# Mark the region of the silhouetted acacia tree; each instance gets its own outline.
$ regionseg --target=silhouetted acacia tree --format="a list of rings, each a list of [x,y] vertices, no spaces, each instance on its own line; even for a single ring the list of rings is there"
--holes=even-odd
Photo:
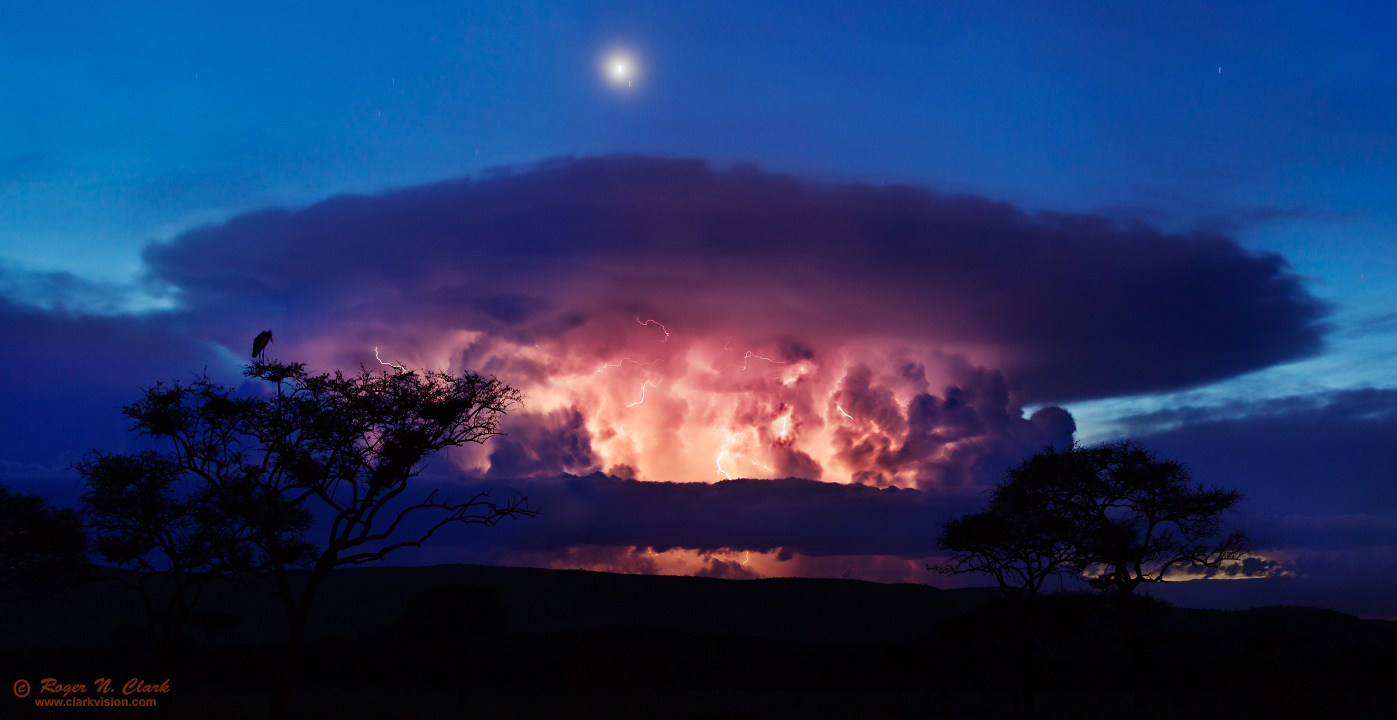
[[[92,569],[86,557],[87,541],[80,521],[72,510],[51,507],[43,497],[35,494],[17,493],[0,484],[0,593],[27,592],[49,592],[62,589],[87,577]]]
[[[185,487],[188,471],[172,456],[148,449],[138,453],[91,453],[73,466],[83,477],[86,489],[80,500],[82,517],[92,536],[93,547],[106,561],[131,572],[108,576],[140,595],[144,605],[148,633],[167,671],[180,667],[187,658],[186,646],[192,625],[209,632],[216,623],[226,625],[231,618],[195,613],[201,595],[212,581],[244,581],[260,568],[260,556],[249,543],[245,525],[226,511],[206,486]]]
[[[1163,582],[1172,569],[1187,566],[1213,568],[1246,557],[1247,536],[1241,529],[1225,529],[1225,513],[1234,509],[1244,496],[1237,489],[1207,488],[1195,481],[1181,462],[1160,459],[1139,443],[1130,440],[1064,451],[1066,463],[1055,463],[1052,451],[1029,459],[1029,474],[1044,472],[1059,477],[1055,466],[1063,464],[1071,468],[1066,501],[1074,522],[1083,529],[1077,566],[1088,572],[1089,582],[1095,587],[1114,590],[1127,599],[1140,585]],[[1040,466],[1039,457],[1048,461]]]
[[[1135,623],[1138,617],[1161,606],[1156,600],[1136,598],[1134,591],[1141,585],[1165,581],[1171,570],[1184,566],[1215,567],[1245,557],[1246,534],[1240,530],[1225,530],[1225,515],[1243,499],[1240,491],[1196,485],[1183,463],[1161,459],[1137,442],[1130,440],[1087,447],[1075,445],[1062,451],[1049,447],[1018,464],[994,490],[986,510],[947,522],[939,539],[942,549],[952,552],[949,560],[932,568],[945,572],[981,572],[993,575],[1006,590],[1025,595],[1035,595],[1048,577],[1068,571],[1085,578],[1092,586],[1114,595],[1113,611],[1140,678],[1137,688],[1143,693],[1144,648]]]
[[[157,385],[147,390],[140,401],[124,410],[142,434],[171,441],[176,463],[204,480],[216,501],[247,526],[250,541],[263,556],[288,620],[288,638],[269,713],[282,718],[299,670],[306,622],[313,598],[331,571],[340,566],[377,561],[403,547],[419,547],[441,527],[451,524],[494,524],[506,517],[536,514],[521,496],[497,502],[486,492],[459,503],[444,499],[437,490],[409,496],[411,481],[424,469],[424,460],[443,448],[483,442],[498,433],[499,417],[523,399],[519,391],[476,373],[408,372],[310,375],[302,363],[256,362],[246,367],[244,375],[270,384],[268,395],[235,397],[231,390],[202,377],[188,384]],[[404,521],[419,515],[435,516],[421,529],[403,539]],[[323,532],[320,544],[307,539],[313,507]],[[292,578],[298,567],[307,568],[303,577]]]
[[[992,490],[987,509],[947,521],[937,539],[938,547],[950,553],[946,561],[927,568],[945,574],[979,573],[991,575],[1006,594],[1023,597],[1038,595],[1049,578],[1074,573],[1073,562],[1078,557],[1079,539],[1076,525],[1055,505],[1056,497],[1039,493],[1034,485],[1021,480],[1024,464],[1008,470],[1006,480]]]
[[[1045,603],[1039,594],[1050,577],[1076,573],[1072,565],[1078,549],[1076,527],[1054,504],[1055,498],[1042,496],[1032,484],[1020,481],[1023,464],[1007,471],[1006,480],[992,490],[986,509],[945,522],[937,541],[940,548],[950,553],[946,561],[927,568],[944,574],[983,573],[994,577],[1005,596],[965,620],[988,636],[1005,637],[1016,652],[1014,702],[1030,715],[1034,710],[1034,645],[1044,630],[1046,617],[1060,615],[1054,603]]]
[[[1225,528],[1225,515],[1242,500],[1243,494],[1235,489],[1207,488],[1196,482],[1181,462],[1162,459],[1139,443],[1128,440],[1085,448],[1074,447],[1054,458],[1050,452],[1042,469],[1059,481],[1069,476],[1066,505],[1074,521],[1082,528],[1081,548],[1075,565],[1087,574],[1089,584],[1112,595],[1114,602],[1108,604],[1134,665],[1136,703],[1143,706],[1151,693],[1150,671],[1138,623],[1145,617],[1159,612],[1168,605],[1154,598],[1136,596],[1138,586],[1164,582],[1171,570],[1187,566],[1213,568],[1245,557],[1247,537],[1243,530]],[[1053,469],[1055,465],[1071,468],[1070,475]]]
[[[1087,447],[1076,446],[1060,451],[1049,447],[1011,468],[992,494],[986,510],[946,522],[938,540],[941,548],[952,553],[946,562],[933,568],[945,573],[980,572],[993,575],[1007,591],[1036,594],[1046,579],[1069,568],[1085,575],[1094,587],[1115,590],[1128,597],[1141,585],[1163,582],[1172,569],[1184,566],[1213,568],[1245,557],[1246,534],[1240,530],[1225,531],[1225,515],[1243,499],[1240,491],[1196,485],[1183,463],[1161,459],[1137,442],[1130,440]]]

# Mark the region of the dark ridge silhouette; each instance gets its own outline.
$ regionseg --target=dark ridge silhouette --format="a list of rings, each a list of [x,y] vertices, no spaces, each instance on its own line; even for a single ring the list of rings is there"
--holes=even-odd
[[[915,584],[884,584],[855,580],[796,578],[775,578],[738,582],[713,578],[616,574],[591,571],[496,567],[464,564],[421,567],[380,566],[344,569],[326,578],[306,630],[308,640],[357,637],[401,616],[414,595],[437,587],[458,586],[489,587],[497,593],[513,633],[552,633],[618,628],[706,633],[759,638],[869,644],[905,640],[975,608],[998,591],[986,588],[946,590]],[[30,621],[7,628],[4,645],[54,644],[86,646],[105,644],[107,632],[118,624],[144,622],[137,600],[116,590],[93,587],[71,598],[64,606],[26,606]],[[273,643],[285,633],[279,603],[266,589],[226,585],[209,591],[201,606],[209,612],[235,612],[245,621],[220,639],[224,642]],[[304,582],[305,572],[292,573],[294,582]]]
[[[829,579],[736,580],[464,565],[348,568],[326,579],[307,630],[304,686],[287,713],[293,717],[523,717],[659,715],[670,717],[1013,717],[1013,671],[1008,646],[979,624],[998,588],[942,590],[926,586]],[[1166,609],[1139,627],[1148,640],[1158,692],[1144,711],[1155,717],[1390,717],[1397,704],[1386,681],[1397,671],[1397,624],[1311,608],[1272,607],[1238,611]],[[110,583],[93,583],[57,602],[20,604],[0,620],[0,668],[12,678],[138,674],[152,668],[152,660],[123,628],[141,621],[139,602]],[[285,622],[269,592],[223,584],[208,590],[207,610],[235,614],[242,624],[223,628],[190,665],[178,707],[196,717],[243,717],[261,714]],[[1067,614],[1043,642],[1037,671],[1039,717],[1103,717],[1135,712],[1126,680],[1128,650],[1108,635],[1093,645],[1091,625]]]

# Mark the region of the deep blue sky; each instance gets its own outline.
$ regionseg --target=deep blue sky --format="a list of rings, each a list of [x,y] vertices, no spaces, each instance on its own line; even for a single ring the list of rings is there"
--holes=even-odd
[[[1276,251],[1331,310],[1319,355],[1300,353],[1223,380],[1067,402],[1082,441],[1148,435],[1187,461],[1189,451],[1229,473],[1246,472],[1203,438],[1325,426],[1314,453],[1345,453],[1333,429],[1365,419],[1363,451],[1344,467],[1363,482],[1326,514],[1397,517],[1397,504],[1364,505],[1364,492],[1395,479],[1379,459],[1395,405],[1385,392],[1397,387],[1397,47],[1390,40],[1397,12],[1385,3],[788,3],[442,3],[437,6],[339,2],[319,4],[249,3],[218,9],[184,3],[67,7],[26,4],[0,10],[0,294],[23,314],[19,344],[62,354],[69,333],[123,337],[102,323],[135,321],[155,344],[162,310],[181,307],[167,276],[151,275],[141,253],[147,245],[266,206],[299,208],[342,193],[374,193],[560,157],[624,153],[738,163],[826,182],[904,183],[1007,202],[1024,209],[1141,221],[1167,232],[1217,234],[1255,251]],[[52,436],[29,443],[19,436],[0,461],[58,468]],[[633,57],[639,72],[629,89],[606,82],[601,60],[617,50]],[[121,431],[114,418],[82,438],[87,446]],[[1274,503],[1263,494],[1259,506],[1277,517],[1306,510]],[[8,395],[37,405],[45,390],[24,387]],[[44,323],[77,315],[82,331]],[[54,410],[48,434],[71,412]]]
[[[910,182],[1008,200],[1024,207],[1138,217],[1170,229],[1225,226],[1250,247],[1280,250],[1322,297],[1335,300],[1347,332],[1336,335],[1338,385],[1394,380],[1370,338],[1352,337],[1354,326],[1394,305],[1394,127],[1397,120],[1397,53],[1386,39],[1395,12],[1381,5],[1167,3],[1124,9],[1100,5],[798,3],[783,7],[706,3],[517,4],[457,3],[406,8],[381,4],[247,5],[216,11],[179,4],[73,10],[51,6],[10,8],[0,29],[0,98],[0,260],[10,271],[66,271],[95,280],[124,283],[140,272],[139,248],[188,228],[266,205],[300,205],[344,191],[374,191],[551,157],[621,151],[739,161],[826,178]],[[602,80],[598,61],[615,48],[631,52],[642,70],[635,87],[622,93]],[[10,278],[11,296],[42,300]]]

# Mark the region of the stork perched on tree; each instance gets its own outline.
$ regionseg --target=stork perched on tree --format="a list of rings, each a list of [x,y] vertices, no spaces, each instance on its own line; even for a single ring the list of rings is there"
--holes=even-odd
[[[260,356],[264,356],[266,346],[272,342],[273,336],[271,330],[264,330],[254,338],[252,357],[256,359]]]

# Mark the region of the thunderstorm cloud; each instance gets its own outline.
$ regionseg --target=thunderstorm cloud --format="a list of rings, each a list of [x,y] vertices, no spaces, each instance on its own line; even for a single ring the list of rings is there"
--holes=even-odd
[[[117,408],[150,384],[204,370],[234,382],[256,331],[275,329],[274,358],[308,361],[313,369],[380,367],[376,358],[415,366],[493,374],[526,392],[526,404],[506,419],[507,435],[453,454],[436,468],[464,483],[507,484],[550,504],[549,516],[492,537],[517,552],[594,558],[599,567],[654,569],[653,551],[768,553],[771,562],[852,555],[908,561],[931,554],[939,521],[976,505],[1004,468],[1045,445],[1070,445],[1077,426],[1060,403],[1199,386],[1322,351],[1327,310],[1278,255],[1253,252],[1215,231],[1177,234],[1094,215],[1030,212],[993,200],[908,186],[818,182],[741,165],[719,169],[703,161],[613,156],[562,160],[379,194],[335,197],[306,207],[251,212],[147,247],[145,285],[174,300],[174,310],[87,315],[60,302],[0,300],[0,333],[24,339],[22,355],[0,385],[0,401],[24,421],[0,439],[0,468],[61,468],[88,448],[117,449],[130,443]],[[1240,417],[1140,418],[1137,435],[1167,452],[1190,459],[1214,483],[1235,446],[1268,441],[1277,459],[1299,442],[1346,443],[1336,431],[1390,432],[1390,397],[1343,397]],[[1286,520],[1278,504],[1256,526],[1281,545],[1307,532],[1386,537],[1391,528],[1340,499],[1323,506],[1331,520]],[[1355,471],[1377,477],[1385,444],[1360,432]],[[712,556],[701,572],[737,577],[751,572],[750,557]],[[1278,459],[1258,468],[1306,492],[1292,465]],[[1287,413],[1302,423],[1272,427],[1266,419]],[[50,278],[31,288],[73,287]]]

